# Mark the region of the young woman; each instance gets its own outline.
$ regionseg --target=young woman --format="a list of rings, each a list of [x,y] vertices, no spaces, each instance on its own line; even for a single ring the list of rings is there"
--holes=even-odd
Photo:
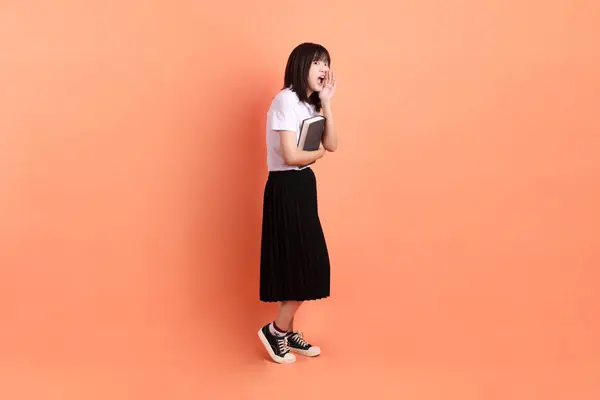
[[[322,299],[330,296],[330,262],[326,243],[318,213],[316,177],[309,165],[323,157],[326,151],[333,152],[338,148],[338,139],[333,120],[331,102],[336,86],[334,76],[330,69],[331,61],[328,51],[320,44],[304,43],[295,48],[290,55],[285,69],[284,86],[275,97],[267,114],[266,134],[268,177],[264,192],[260,271],[260,300],[264,302],[280,302],[281,306],[275,319],[260,329],[258,335],[272,359],[279,363],[293,363],[297,359],[292,352],[307,356],[318,356],[321,350],[306,341],[301,332],[294,330],[294,316],[303,301]],[[303,151],[297,145],[302,120],[321,114],[326,118],[325,130],[319,151]]]

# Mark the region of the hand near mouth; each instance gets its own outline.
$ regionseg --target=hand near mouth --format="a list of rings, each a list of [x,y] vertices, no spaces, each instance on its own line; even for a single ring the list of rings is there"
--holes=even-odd
[[[319,93],[319,97],[323,103],[328,102],[333,96],[335,92],[336,87],[336,83],[334,75],[332,71],[327,71],[323,83],[323,89]]]

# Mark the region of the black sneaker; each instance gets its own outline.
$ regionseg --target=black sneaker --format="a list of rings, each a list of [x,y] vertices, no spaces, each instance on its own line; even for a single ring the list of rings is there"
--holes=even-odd
[[[272,334],[269,329],[269,324],[267,324],[258,331],[258,335],[265,348],[272,359],[277,363],[286,364],[294,363],[296,361],[296,357],[290,351],[288,345],[286,336],[279,337]]]
[[[314,357],[320,355],[321,349],[306,342],[301,332],[290,332],[287,336],[288,345],[291,351],[305,356]]]

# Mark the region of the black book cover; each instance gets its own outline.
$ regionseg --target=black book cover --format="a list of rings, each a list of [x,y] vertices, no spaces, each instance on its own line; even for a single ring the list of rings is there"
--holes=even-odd
[[[313,151],[318,150],[321,143],[325,127],[325,123],[326,119],[322,116],[319,116],[306,119],[302,122],[300,133],[301,132],[298,142],[298,146],[307,151]]]

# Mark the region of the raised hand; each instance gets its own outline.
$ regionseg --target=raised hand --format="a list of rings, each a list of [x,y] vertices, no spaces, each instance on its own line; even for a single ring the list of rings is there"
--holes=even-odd
[[[323,103],[328,103],[331,99],[335,93],[336,85],[335,77],[332,71],[327,71],[325,75],[324,87],[319,93],[319,97]]]

